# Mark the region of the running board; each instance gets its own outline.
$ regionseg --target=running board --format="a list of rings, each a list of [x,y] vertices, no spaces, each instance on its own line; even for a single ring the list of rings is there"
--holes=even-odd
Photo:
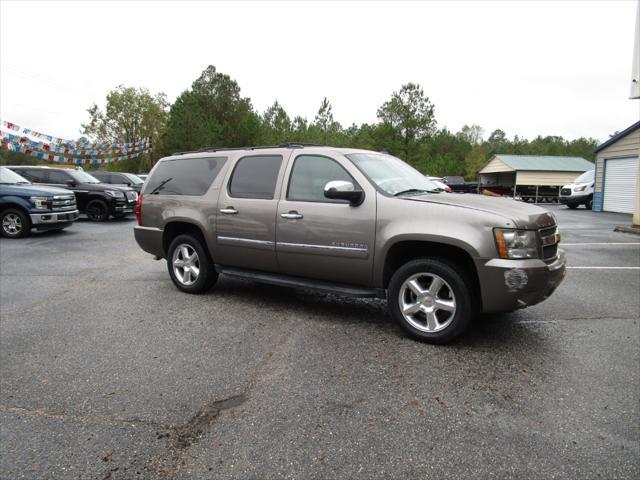
[[[258,282],[281,286],[314,290],[346,296],[355,297],[371,297],[386,298],[385,289],[367,288],[343,284],[320,281],[297,277],[258,271],[228,267],[216,264],[215,268],[218,273],[228,276],[237,278],[241,278]]]

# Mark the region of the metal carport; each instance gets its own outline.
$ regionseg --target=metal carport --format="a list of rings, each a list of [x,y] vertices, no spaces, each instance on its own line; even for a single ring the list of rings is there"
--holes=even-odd
[[[479,188],[480,192],[519,197],[526,201],[556,201],[562,186],[573,181],[577,177],[586,171],[594,169],[594,164],[581,157],[546,156],[495,154],[479,172]]]

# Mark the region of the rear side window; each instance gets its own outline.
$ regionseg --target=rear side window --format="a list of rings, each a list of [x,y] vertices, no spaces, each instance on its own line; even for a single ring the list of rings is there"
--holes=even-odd
[[[229,193],[231,197],[265,199],[273,199],[278,175],[282,161],[282,156],[271,155],[273,156],[256,156],[244,157],[239,160],[236,165],[231,178],[229,186]]]
[[[349,173],[335,160],[322,156],[302,155],[297,157],[291,171],[287,196],[287,200],[300,201],[325,202],[330,203],[348,203],[347,201],[341,200],[333,200],[327,199],[324,195],[324,189],[327,183],[336,180],[352,182],[355,186],[356,183]]]
[[[197,196],[205,194],[218,174],[227,159],[226,157],[215,157],[213,158],[197,158],[164,160],[157,165],[144,190],[144,194],[173,195],[186,195]]]

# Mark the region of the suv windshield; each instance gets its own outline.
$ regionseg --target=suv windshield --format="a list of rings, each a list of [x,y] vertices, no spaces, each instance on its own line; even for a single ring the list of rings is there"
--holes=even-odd
[[[574,183],[588,183],[593,181],[594,179],[594,175],[595,171],[591,170],[584,173],[577,178],[575,179]]]
[[[83,171],[77,170],[70,170],[68,173],[72,176],[75,181],[79,183],[89,183],[87,184],[101,183],[99,180]]]
[[[18,174],[9,169],[5,167],[0,167],[0,184],[30,184],[30,182]]]
[[[387,154],[369,153],[355,153],[346,155],[364,174],[382,190],[389,195],[414,194],[418,194],[426,192],[433,193],[439,192],[438,188],[433,182],[429,180],[422,174],[408,164],[397,158]]]

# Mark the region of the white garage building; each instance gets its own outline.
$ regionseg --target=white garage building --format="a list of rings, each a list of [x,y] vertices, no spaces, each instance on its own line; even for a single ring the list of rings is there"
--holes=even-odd
[[[604,211],[626,213],[633,213],[636,207],[636,203],[640,201],[640,170],[639,166],[640,148],[640,121],[617,134],[593,150],[596,155],[596,170],[593,207],[594,211]]]

